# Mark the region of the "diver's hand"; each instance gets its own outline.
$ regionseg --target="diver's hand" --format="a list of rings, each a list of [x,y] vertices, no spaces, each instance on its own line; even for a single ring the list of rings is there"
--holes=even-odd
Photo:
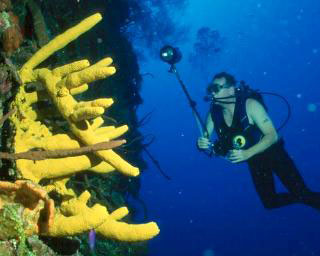
[[[197,143],[198,148],[204,150],[209,149],[212,143],[211,143],[207,137],[199,137]]]
[[[249,151],[247,150],[230,150],[228,156],[227,154],[227,159],[233,163],[237,163],[248,160],[251,156]]]

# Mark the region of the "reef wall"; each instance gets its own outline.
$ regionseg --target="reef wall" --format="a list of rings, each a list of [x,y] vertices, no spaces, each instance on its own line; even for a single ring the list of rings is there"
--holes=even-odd
[[[137,196],[139,189],[139,179],[135,178],[145,166],[141,156],[142,145],[136,138],[140,137],[135,109],[142,102],[139,93],[141,79],[138,64],[129,41],[121,34],[121,28],[128,12],[126,1],[37,1],[33,0],[19,1],[0,0],[0,27],[2,47],[0,73],[1,109],[2,113],[1,146],[2,152],[0,206],[0,217],[13,225],[6,226],[0,225],[0,230],[11,230],[10,236],[0,236],[0,250],[17,251],[23,255],[27,252],[31,255],[39,255],[47,250],[50,255],[67,254],[57,244],[68,243],[70,250],[69,255],[77,252],[86,255],[94,251],[98,255],[146,255],[145,244],[123,244],[114,240],[131,242],[147,240],[158,234],[159,230],[154,222],[143,224],[133,224],[125,204],[125,196],[129,193]],[[100,239],[95,239],[95,232]]]

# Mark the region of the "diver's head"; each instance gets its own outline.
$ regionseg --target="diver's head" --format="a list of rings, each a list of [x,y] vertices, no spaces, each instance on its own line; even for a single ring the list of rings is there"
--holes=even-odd
[[[225,72],[222,72],[217,74],[213,77],[212,82],[208,85],[207,90],[207,94],[213,98],[213,102],[220,105],[223,104],[227,104],[234,103],[235,101],[235,90],[236,82],[235,78],[231,75]]]

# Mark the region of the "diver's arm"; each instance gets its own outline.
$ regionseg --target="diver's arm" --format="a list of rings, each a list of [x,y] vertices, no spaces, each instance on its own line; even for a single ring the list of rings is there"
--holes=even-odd
[[[248,99],[246,103],[246,108],[248,117],[252,119],[254,123],[261,131],[263,135],[262,139],[256,144],[249,148],[245,150],[231,150],[227,157],[232,163],[236,163],[248,160],[248,159],[257,154],[262,152],[268,148],[278,140],[278,136],[276,131],[270,118],[266,112],[263,106],[257,101],[252,99]]]
[[[204,134],[206,138],[210,139],[214,130],[214,123],[211,116],[211,115],[210,111],[207,117],[206,124],[206,130]]]
[[[262,139],[256,144],[246,150],[249,156],[249,158],[255,155],[264,151],[268,148],[278,140],[278,135],[276,130],[271,119],[267,113],[262,105],[257,101],[253,99],[248,99],[246,103],[246,107],[248,116],[252,119],[255,125],[259,128],[263,135]]]

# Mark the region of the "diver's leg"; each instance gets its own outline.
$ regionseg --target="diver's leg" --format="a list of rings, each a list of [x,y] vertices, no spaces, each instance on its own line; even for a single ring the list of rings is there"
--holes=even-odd
[[[276,208],[298,202],[292,194],[288,193],[276,193],[273,174],[272,173],[272,169],[270,165],[270,161],[268,162],[266,158],[262,157],[256,157],[248,162],[249,167],[255,188],[265,208],[270,209]]]
[[[299,200],[299,202],[303,203],[316,208],[320,209],[320,193],[312,192],[306,185],[296,166],[294,162],[283,147],[277,149],[274,156],[276,165],[274,170],[277,175],[281,181],[291,194]]]

